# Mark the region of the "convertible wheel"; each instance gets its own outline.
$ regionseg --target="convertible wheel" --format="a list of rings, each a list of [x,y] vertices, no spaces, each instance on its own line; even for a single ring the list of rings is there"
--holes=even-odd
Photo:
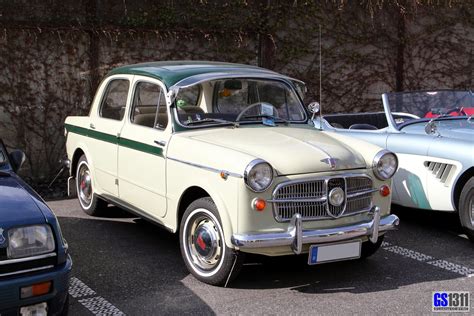
[[[471,178],[465,185],[461,193],[459,207],[459,215],[461,224],[464,228],[465,232],[471,241],[474,242],[474,178]]]
[[[362,244],[361,255],[361,259],[364,259],[369,257],[376,253],[381,246],[383,242],[384,238],[384,235],[383,235],[381,236],[380,236],[375,244],[370,241],[363,242]]]
[[[217,208],[210,197],[199,199],[190,204],[183,216],[180,227],[180,245],[182,256],[189,271],[199,280],[212,285],[223,285],[236,277],[243,263],[243,257],[241,253],[238,253],[227,247],[224,240],[224,236]]]
[[[83,211],[89,215],[94,216],[99,216],[104,211],[108,204],[95,195],[93,190],[92,177],[86,157],[84,155],[79,158],[76,174],[76,186],[78,198],[81,207]]]

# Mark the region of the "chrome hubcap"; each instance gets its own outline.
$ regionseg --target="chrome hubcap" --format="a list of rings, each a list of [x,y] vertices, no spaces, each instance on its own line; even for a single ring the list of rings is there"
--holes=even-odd
[[[213,220],[206,215],[198,214],[191,220],[186,233],[187,239],[186,247],[195,267],[203,271],[207,271],[211,270],[217,266],[222,256],[222,241],[217,227]]]
[[[82,165],[78,173],[78,190],[79,196],[82,202],[87,206],[91,203],[92,197],[92,184],[90,172],[87,166],[86,165]]]

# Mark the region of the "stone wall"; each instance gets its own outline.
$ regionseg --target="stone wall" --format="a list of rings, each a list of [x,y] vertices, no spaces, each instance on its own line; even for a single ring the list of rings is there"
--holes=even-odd
[[[9,147],[24,149],[28,156],[28,163],[22,174],[34,185],[50,181],[58,167],[57,161],[65,155],[64,148],[63,123],[66,116],[87,114],[95,90],[100,80],[111,68],[125,64],[147,61],[188,59],[193,60],[214,60],[263,65],[307,82],[309,90],[307,100],[319,100],[319,25],[322,25],[322,101],[325,112],[356,111],[374,110],[380,106],[380,93],[390,91],[449,88],[470,89],[473,85],[474,24],[472,3],[465,6],[424,6],[407,13],[391,6],[382,6],[376,13],[351,1],[342,9],[329,0],[321,6],[299,2],[282,6],[279,11],[251,11],[250,4],[263,1],[236,1],[234,7],[204,1],[195,1],[195,6],[172,1],[138,1],[106,6],[105,2],[89,0],[51,1],[11,1],[0,7],[0,136]],[[186,14],[192,9],[205,11],[206,15],[196,14],[194,19]],[[171,13],[157,15],[163,11]]]

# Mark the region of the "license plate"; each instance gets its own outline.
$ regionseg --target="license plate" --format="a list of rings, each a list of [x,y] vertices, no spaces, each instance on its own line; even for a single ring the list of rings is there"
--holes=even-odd
[[[29,306],[21,307],[20,311],[20,315],[23,316],[47,316],[47,303],[41,303],[39,304],[31,305]]]
[[[354,241],[356,242],[334,244],[318,246],[310,246],[308,262],[309,265],[312,265],[321,263],[360,258],[361,252],[361,241]]]

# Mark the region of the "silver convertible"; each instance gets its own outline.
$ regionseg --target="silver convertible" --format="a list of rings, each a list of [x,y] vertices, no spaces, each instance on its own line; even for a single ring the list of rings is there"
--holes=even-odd
[[[470,240],[474,242],[474,104],[472,91],[462,91],[445,90],[441,91],[428,91],[389,93],[382,95],[384,111],[365,113],[325,114],[314,119],[315,126],[321,129],[360,138],[396,153],[399,160],[399,168],[393,179],[393,190],[392,203],[407,207],[450,212],[458,212],[461,224]]]

